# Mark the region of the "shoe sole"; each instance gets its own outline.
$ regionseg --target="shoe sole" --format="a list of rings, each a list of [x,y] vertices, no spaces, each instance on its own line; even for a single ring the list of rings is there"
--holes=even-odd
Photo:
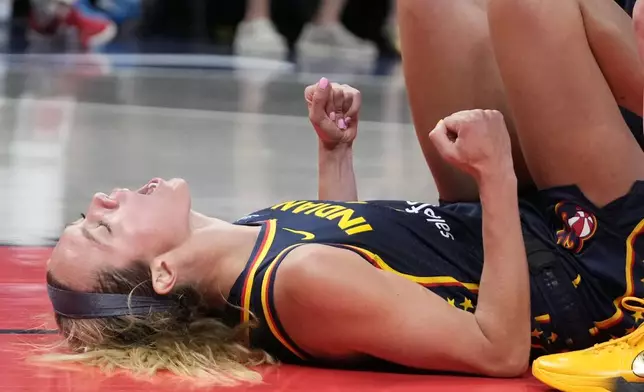
[[[554,388],[563,392],[613,392],[605,386],[596,386],[574,384],[568,383],[566,379],[562,379],[560,374],[548,372],[538,368],[533,367],[532,372],[533,376],[543,383],[550,387]],[[608,386],[612,384],[611,381],[599,378],[587,378],[587,379],[605,383]]]

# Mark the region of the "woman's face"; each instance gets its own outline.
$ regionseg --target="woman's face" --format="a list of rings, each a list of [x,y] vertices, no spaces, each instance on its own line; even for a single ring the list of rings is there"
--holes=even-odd
[[[64,231],[47,266],[57,280],[75,290],[90,291],[96,287],[96,273],[102,269],[112,268],[121,269],[136,261],[148,263],[158,256],[181,245],[190,235],[190,216],[191,200],[187,183],[180,179],[169,180],[153,179],[137,191],[132,191],[125,189],[115,189],[108,195],[99,193],[94,196],[83,218],[68,226]]]

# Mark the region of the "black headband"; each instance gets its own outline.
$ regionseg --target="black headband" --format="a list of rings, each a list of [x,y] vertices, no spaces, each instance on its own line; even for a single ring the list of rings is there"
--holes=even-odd
[[[63,290],[48,285],[48,293],[55,312],[66,317],[79,319],[100,318],[112,317],[128,315],[146,315],[151,313],[167,311],[178,305],[177,301],[170,299],[154,297],[147,297],[122,294],[88,293]]]

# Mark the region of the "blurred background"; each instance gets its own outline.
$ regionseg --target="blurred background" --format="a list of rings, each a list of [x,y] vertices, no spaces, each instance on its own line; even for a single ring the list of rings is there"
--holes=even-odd
[[[297,61],[301,54],[322,56],[333,50],[337,56],[362,56],[398,59],[394,0],[79,0],[3,0],[0,14],[12,19],[12,51],[34,42],[21,42],[20,37],[27,40],[37,34],[51,38],[67,37],[53,45],[50,39],[46,46],[31,47],[30,52],[72,51],[111,44],[107,52],[204,53],[255,55]],[[75,30],[77,40],[69,39],[69,30]]]
[[[302,90],[325,76],[334,81],[351,84],[363,92],[364,100],[355,163],[362,198],[435,199],[434,188],[411,126],[400,62],[394,0],[0,0],[0,244],[37,246],[53,244],[66,223],[77,220],[96,191],[108,192],[115,187],[137,188],[153,177],[184,177],[190,182],[194,209],[229,221],[282,200],[317,197],[317,141],[308,121]]]
[[[94,193],[120,187],[138,188],[152,177],[184,177],[190,182],[195,210],[231,221],[249,212],[288,199],[316,197],[316,137],[307,120],[303,88],[325,76],[336,82],[348,83],[362,91],[364,100],[355,160],[360,197],[436,201],[435,188],[413,133],[402,73],[394,0],[0,0],[0,244],[37,246],[52,244],[66,223],[78,219]],[[635,0],[618,0],[629,12]]]

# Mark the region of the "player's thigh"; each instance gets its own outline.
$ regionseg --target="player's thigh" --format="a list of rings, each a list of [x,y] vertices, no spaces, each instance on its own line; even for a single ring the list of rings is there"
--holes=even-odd
[[[547,188],[563,185],[576,184],[595,203],[603,205],[628,192],[635,179],[644,179],[644,155],[625,124],[610,88],[595,58],[587,40],[582,12],[577,1],[539,0],[489,0],[489,22],[494,50],[517,128],[520,143],[530,171],[538,187]]]
[[[397,4],[405,78],[414,123],[420,144],[433,175],[442,199],[452,201],[478,200],[478,190],[473,179],[444,162],[428,138],[428,134],[440,119],[462,110],[479,108],[500,110],[507,116],[510,133],[514,138],[514,129],[490,41],[485,0],[398,0]],[[531,183],[517,142],[515,160],[520,183]]]

